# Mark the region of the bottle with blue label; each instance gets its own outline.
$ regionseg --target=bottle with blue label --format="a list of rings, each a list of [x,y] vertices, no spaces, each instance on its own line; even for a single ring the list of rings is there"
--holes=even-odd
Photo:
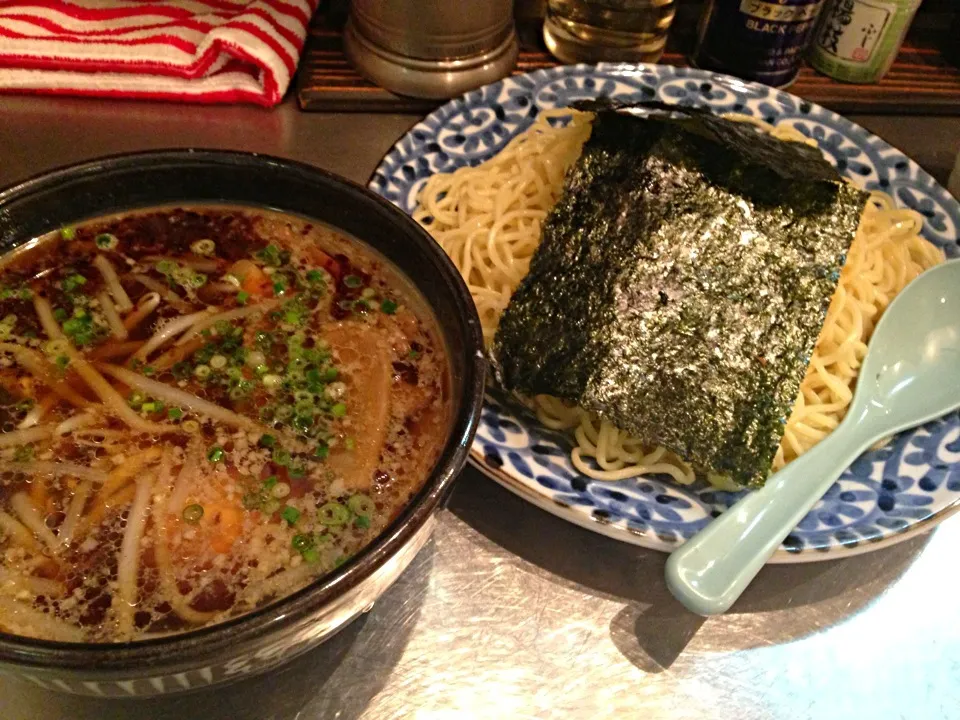
[[[785,87],[794,81],[812,36],[824,0],[707,0],[701,19],[696,47],[691,58],[692,64],[701,68],[730,74],[776,87]]]

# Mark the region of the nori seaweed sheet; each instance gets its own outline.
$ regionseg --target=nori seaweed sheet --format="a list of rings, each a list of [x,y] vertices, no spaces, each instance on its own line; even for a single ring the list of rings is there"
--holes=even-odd
[[[722,473],[743,484],[761,484],[768,475],[868,195],[843,182],[817,149],[777,140],[749,126],[702,113],[640,117],[590,105],[597,110],[590,139],[567,176],[562,197],[547,218],[530,269],[502,316],[490,354],[495,377],[506,390],[524,395],[548,394],[572,401],[646,441],[668,447],[702,471]]]

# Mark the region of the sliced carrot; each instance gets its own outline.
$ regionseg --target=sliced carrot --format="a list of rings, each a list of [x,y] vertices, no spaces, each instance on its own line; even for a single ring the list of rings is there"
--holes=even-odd
[[[184,561],[201,556],[209,550],[219,554],[227,554],[239,537],[243,528],[244,512],[238,507],[228,504],[224,503],[202,502],[204,510],[203,515],[196,525],[188,526],[180,515],[170,515],[168,521],[170,527],[193,527],[195,535],[189,540],[183,539],[178,543],[176,551],[180,559]],[[192,500],[186,504],[193,504]]]
[[[322,268],[332,275],[337,280],[339,280],[342,270],[339,262],[318,247],[308,245],[303,250],[304,255],[311,264]]]
[[[265,273],[250,260],[244,259],[236,262],[230,266],[229,272],[240,280],[242,290],[253,296],[260,297],[269,294],[272,288],[272,284],[269,276]]]
[[[228,553],[239,536],[242,528],[243,520],[243,513],[235,507],[217,507],[211,518],[209,542],[211,548],[218,554]]]

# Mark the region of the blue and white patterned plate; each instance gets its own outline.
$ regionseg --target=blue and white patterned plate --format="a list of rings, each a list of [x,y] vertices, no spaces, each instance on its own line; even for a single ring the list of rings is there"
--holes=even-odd
[[[960,255],[960,204],[905,155],[862,128],[828,110],[781,91],[718,74],[668,66],[603,64],[560,67],[511,78],[478,89],[439,108],[400,139],[375,171],[369,186],[409,213],[414,209],[417,194],[428,176],[487,160],[532,123],[540,109],[563,107],[576,100],[606,96],[626,101],[651,100],[748,114],[773,122],[787,121],[818,144],[838,170],[864,188],[888,191],[901,206],[915,209],[925,217],[924,236],[953,256]],[[533,416],[490,394],[484,409],[471,460],[484,472],[514,492],[558,516],[614,538],[666,552],[677,547],[737,500],[738,494],[716,491],[706,486],[682,488],[656,478],[611,482],[594,481],[575,471],[569,460],[570,441],[563,435],[545,429]],[[852,466],[787,538],[773,562],[794,562],[834,558],[878,548],[928,529],[960,507],[960,414],[956,413],[894,438],[888,445],[865,455]]]

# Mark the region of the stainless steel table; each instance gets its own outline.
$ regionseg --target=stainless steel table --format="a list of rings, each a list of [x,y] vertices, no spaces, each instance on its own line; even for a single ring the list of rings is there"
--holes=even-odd
[[[218,690],[154,701],[101,701],[59,695],[0,679],[0,720],[218,720],[524,718],[817,719],[960,718],[960,588],[956,559],[960,549],[960,517],[930,534],[870,555],[825,563],[768,567],[728,616],[705,620],[685,612],[670,597],[661,578],[665,555],[614,542],[568,524],[525,503],[469,468],[460,479],[433,539],[400,580],[367,615],[325,645],[274,674]],[[417,120],[413,116],[301,114],[290,102],[275,110],[2,97],[0,101],[0,185],[48,168],[108,153],[160,147],[205,146],[259,151],[309,162],[363,182],[395,139]],[[960,118],[853,118],[907,152],[943,181],[960,147]]]

